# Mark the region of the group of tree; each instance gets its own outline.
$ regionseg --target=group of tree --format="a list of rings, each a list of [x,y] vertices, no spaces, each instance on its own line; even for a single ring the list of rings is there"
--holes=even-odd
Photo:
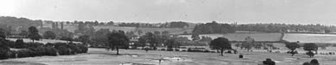
[[[291,43],[287,42],[286,44],[285,42],[285,46],[292,51],[288,52],[293,55],[292,56],[293,56],[298,53],[296,52],[298,51],[294,51],[298,48],[300,48],[300,45],[297,43],[293,42]]]
[[[119,49],[122,48],[126,48],[127,49],[129,45],[129,38],[125,35],[124,31],[114,31],[110,33],[109,32],[107,36],[108,40],[108,43],[104,44],[108,47],[105,48],[108,50],[116,50],[117,51],[117,55],[119,55]]]
[[[304,46],[300,46],[297,42],[286,42],[285,44],[287,45],[285,45],[290,51],[288,53],[292,54],[293,57],[295,53],[296,54],[299,52],[295,51],[297,48],[303,47],[303,50],[307,51],[306,55],[310,56],[311,57],[312,57],[319,52],[317,52],[318,48],[318,45],[314,43],[306,43],[302,45]],[[314,50],[315,52],[316,53],[313,52]]]
[[[307,43],[302,46],[305,48],[302,48],[306,51],[308,51],[306,54],[310,56],[311,57],[312,57],[319,52],[316,51],[318,50],[318,46],[314,43]],[[315,54],[312,52],[315,51]]]
[[[66,55],[70,55],[80,53],[86,53],[88,49],[85,45],[81,44],[67,43],[49,43],[45,44],[33,42],[25,42],[21,39],[18,39],[15,41],[16,42],[7,40],[5,34],[4,36],[3,30],[0,30],[0,53],[0,59],[15,58],[27,57],[42,56],[49,56]],[[35,30],[33,26],[29,28],[30,30],[29,36],[32,36],[31,39],[34,40],[41,38],[40,36],[33,35],[36,34],[37,30]],[[9,49],[12,48],[21,49],[19,50],[14,51]],[[38,37],[40,38],[35,38]]]
[[[211,47],[209,48],[220,50],[221,55],[223,56],[224,49],[225,50],[232,50],[231,44],[227,38],[226,38],[221,37],[217,38],[211,41],[209,45]]]
[[[267,32],[271,33],[278,32],[291,32],[286,30],[292,30],[292,32],[308,31],[310,33],[315,33],[322,32],[329,33],[333,31],[336,31],[336,27],[334,26],[329,26],[318,24],[309,24],[305,25],[299,24],[280,24],[274,23],[266,24],[268,23],[262,24],[263,23],[259,23],[255,24],[237,24],[239,25],[235,24],[232,26],[234,26],[236,30],[241,31],[250,31]]]
[[[179,21],[172,21],[174,22],[169,22],[161,25],[160,27],[163,28],[161,27],[168,28],[184,28],[189,27],[189,24],[187,22]]]
[[[221,34],[230,33],[234,33],[236,31],[234,27],[228,24],[220,24],[215,21],[214,21],[210,23],[196,25],[192,32],[194,34]]]
[[[189,27],[189,24],[187,22],[179,21],[171,21],[173,22],[163,23],[154,24],[152,23],[122,23],[118,24],[118,26],[127,27],[137,27],[152,28],[182,28]]]

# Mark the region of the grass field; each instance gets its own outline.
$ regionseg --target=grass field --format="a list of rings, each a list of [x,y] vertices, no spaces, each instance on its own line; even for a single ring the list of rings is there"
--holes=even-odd
[[[167,31],[172,34],[181,34],[186,31],[187,32],[192,33],[190,32],[194,29],[192,28],[143,28],[129,27],[125,27],[111,26],[94,26],[94,27],[96,31],[100,29],[109,29],[110,31],[115,30],[131,31],[141,30],[143,33],[141,34],[145,34],[147,32],[151,32],[158,31],[162,32],[163,31]]]
[[[163,51],[148,51],[148,52],[141,50],[122,50],[120,51],[122,55],[115,55],[115,51],[107,51],[104,49],[90,48],[88,53],[84,54],[75,55],[55,56],[30,57],[26,58],[9,59],[5,60],[0,60],[0,65],[12,64],[19,65],[37,65],[35,64],[44,65],[42,64],[49,65],[123,65],[121,64],[128,65],[257,65],[261,63],[265,58],[269,58],[273,59],[276,63],[276,65],[300,65],[304,62],[310,61],[312,59],[318,59],[321,64],[319,65],[332,65],[336,64],[335,60],[336,56],[334,55],[329,55],[325,56],[321,55],[318,55],[313,58],[310,58],[306,55],[301,54],[293,56],[293,57],[288,54],[282,53],[255,52],[247,52],[240,50],[239,49],[239,54],[243,54],[245,58],[241,59],[238,58],[238,54],[224,54],[224,56],[221,56],[217,53],[213,53],[191,52],[185,52]],[[163,59],[161,63],[159,63],[159,59]]]
[[[251,37],[255,39],[257,41],[279,41],[281,38],[281,34],[279,33],[254,33],[250,34],[246,33],[247,34],[234,33],[231,33],[227,34],[201,34],[199,35],[200,37],[205,36],[211,37],[213,39],[220,37],[224,37],[229,39],[231,41],[244,41],[246,37],[250,36]],[[191,38],[192,40],[191,35],[178,35],[181,37],[186,37],[191,40]]]
[[[294,42],[299,41],[301,43],[336,43],[336,35],[334,34],[311,34],[295,33],[288,33],[287,35],[286,33],[283,39],[289,41]]]

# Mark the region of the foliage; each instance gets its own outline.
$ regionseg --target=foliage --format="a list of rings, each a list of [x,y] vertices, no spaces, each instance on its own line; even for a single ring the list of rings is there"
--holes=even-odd
[[[210,48],[216,49],[220,49],[221,50],[221,54],[223,57],[223,50],[225,50],[232,49],[231,45],[228,39],[222,37],[218,37],[220,38],[217,38],[211,41],[209,47],[210,45]]]
[[[167,47],[167,51],[173,51],[173,48],[178,48],[180,45],[180,43],[178,42],[179,41],[174,38],[171,38],[166,41],[168,42],[165,42],[165,44]]]
[[[311,57],[313,57],[315,54],[311,51],[309,51],[305,54]]]
[[[212,23],[208,23],[204,24],[196,25],[193,31],[193,33],[202,34],[208,34],[221,33],[219,34],[228,33],[234,33],[235,31],[234,27],[230,26],[232,25],[226,24],[218,24],[217,22],[213,21]]]
[[[103,47],[103,45],[108,43],[108,38],[107,37],[108,33],[110,33],[109,29],[101,29],[97,31],[96,31],[93,37],[92,38],[93,43],[95,43],[95,44],[91,46],[99,47]]]
[[[313,51],[318,50],[318,46],[314,43],[308,43],[303,45],[304,48],[303,49],[307,51]]]
[[[329,32],[336,31],[336,27],[334,26],[327,26],[319,24],[309,24],[305,25],[299,24],[280,24],[276,23],[264,24],[256,23],[258,24],[240,24],[235,26],[235,29],[241,31],[251,31],[268,32],[270,33],[275,32],[293,32],[308,31],[310,33],[314,33],[323,32],[327,33]],[[287,31],[290,30],[292,31]]]
[[[8,57],[7,58],[8,55],[7,54],[10,50],[8,46],[7,47],[4,43],[0,43],[0,59],[7,59]]]
[[[199,34],[195,33],[193,33],[191,37],[193,41],[200,40]]]
[[[286,45],[285,46],[292,51],[289,52],[292,54],[292,57],[295,53],[296,54],[294,50],[297,48],[300,48],[300,45],[296,43],[286,43]]]
[[[300,48],[300,45],[296,43],[286,43],[286,45],[285,46],[289,49],[293,51],[297,48]]]
[[[303,49],[309,52],[306,54],[310,56],[310,57],[315,56],[310,53],[314,53],[311,51],[317,51],[315,52],[317,55],[318,46],[314,43],[308,43],[303,45],[304,48]]]
[[[152,49],[156,49],[156,47],[158,44],[159,40],[158,39],[160,38],[156,38],[159,36],[157,36],[151,32],[147,32],[146,34],[140,37],[139,42],[143,44],[147,45],[148,42],[149,44],[149,45]]]
[[[75,40],[85,43],[83,44],[88,44],[92,41],[91,40],[89,35],[82,35],[80,36]]]
[[[205,36],[201,36],[203,37],[199,40],[202,41],[211,41],[213,39],[211,37]]]
[[[24,37],[27,37],[29,33],[28,31],[24,30],[22,30],[19,34]]]
[[[119,53],[119,48],[127,48],[128,46],[129,38],[127,38],[127,37],[123,31],[117,31],[119,32],[115,32],[109,33],[107,38],[108,38],[109,43],[106,44],[107,48],[107,50],[117,50],[117,56]]]
[[[6,39],[4,38],[6,38],[5,29],[4,31],[1,27],[0,29],[0,38]]]
[[[46,39],[55,39],[56,38],[56,34],[54,32],[50,31],[46,31],[45,33],[44,31],[43,37]]]
[[[24,41],[21,39],[17,39],[15,43],[15,45],[13,45],[15,49],[16,48],[25,48],[26,47]]]
[[[37,40],[41,39],[41,36],[39,34],[37,29],[35,28],[37,27],[32,26],[30,27],[29,28],[29,32],[28,36],[31,40],[35,41],[33,40]]]

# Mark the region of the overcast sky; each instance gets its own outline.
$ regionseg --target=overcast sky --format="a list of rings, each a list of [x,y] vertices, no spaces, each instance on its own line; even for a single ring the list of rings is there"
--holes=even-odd
[[[323,24],[332,24],[336,25],[336,0],[0,0],[0,16],[9,16],[24,17],[32,19],[54,20],[57,21],[72,21],[76,20],[87,21],[85,20],[92,21],[96,20],[101,21],[113,21],[120,22],[124,21],[129,22],[159,22],[176,21],[199,22],[209,22],[214,21],[232,23],[232,22],[243,23],[292,23],[296,24],[300,23],[307,24],[314,24],[318,23]]]

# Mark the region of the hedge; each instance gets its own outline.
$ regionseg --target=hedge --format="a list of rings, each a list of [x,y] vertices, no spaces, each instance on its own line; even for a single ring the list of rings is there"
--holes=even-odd
[[[14,43],[12,44],[8,44],[0,43],[0,59],[17,58],[29,57],[42,56],[49,56],[66,55],[71,55],[81,53],[87,53],[88,49],[89,48],[84,45],[80,44],[66,43],[56,43],[52,44],[50,43],[46,44],[36,43],[22,43],[21,41],[13,42],[3,41],[1,42]],[[11,51],[9,47],[15,48],[19,48],[22,50],[12,51]]]

